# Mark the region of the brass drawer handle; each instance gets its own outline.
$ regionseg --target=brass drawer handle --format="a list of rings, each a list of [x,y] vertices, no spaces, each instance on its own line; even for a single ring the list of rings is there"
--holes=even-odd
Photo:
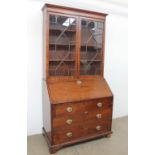
[[[67,121],[66,119],[66,123],[70,125],[70,123],[71,125],[73,121],[71,120],[73,119],[68,119]]]
[[[73,132],[68,132],[67,134],[66,132],[66,136],[70,138],[70,136],[71,138],[73,134],[71,133]]]
[[[88,114],[88,111],[85,111],[84,114]]]
[[[103,105],[103,103],[99,102],[97,103],[97,107],[101,108]]]
[[[96,125],[96,130],[99,131],[101,130],[101,126],[99,124],[97,127]]]
[[[67,107],[66,111],[67,109],[67,112],[72,112],[72,107]]]
[[[82,84],[82,81],[78,80],[75,82],[79,85]]]
[[[102,116],[102,114],[96,114],[96,116],[99,120]]]

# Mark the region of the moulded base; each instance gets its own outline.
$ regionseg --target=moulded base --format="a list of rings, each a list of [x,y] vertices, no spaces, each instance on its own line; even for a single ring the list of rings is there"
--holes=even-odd
[[[104,133],[91,136],[84,138],[80,138],[77,140],[75,140],[63,143],[56,145],[51,144],[51,143],[47,135],[45,128],[43,126],[42,131],[43,129],[43,135],[45,138],[48,145],[49,151],[52,155],[53,154],[62,148],[66,146],[73,145],[75,144],[84,142],[99,138],[103,137],[107,137],[107,138],[111,137],[112,131],[109,131]]]

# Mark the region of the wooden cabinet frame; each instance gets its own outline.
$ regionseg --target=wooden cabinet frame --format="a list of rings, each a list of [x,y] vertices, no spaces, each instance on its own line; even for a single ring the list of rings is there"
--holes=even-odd
[[[94,139],[100,137],[110,136],[111,134],[113,103],[113,95],[109,86],[104,77],[104,67],[105,33],[106,15],[108,14],[72,8],[48,4],[45,4],[42,9],[43,13],[43,61],[43,80],[42,84],[43,104],[43,134],[47,141],[50,153],[54,153],[64,146]],[[57,57],[53,61],[52,51],[56,52],[57,40],[52,42],[52,37],[54,38],[55,33],[63,33],[62,29],[55,29],[56,32],[51,32],[52,29],[51,22],[58,20],[58,16],[64,18],[59,24],[60,28],[63,27],[64,21],[72,19],[75,24],[72,29],[68,30],[70,38],[68,40],[73,40],[72,49],[69,41],[69,53],[65,44],[60,44],[58,52],[62,51],[62,55]],[[89,38],[86,42],[86,48],[82,49],[84,44],[80,43],[86,38],[82,38],[82,33],[84,33],[83,37],[86,37],[83,23],[86,23],[87,27],[88,27],[90,23],[94,23],[93,27],[89,27],[91,31],[90,39],[93,36],[96,41],[96,48],[92,42],[92,46],[88,45],[92,49],[86,54],[86,58],[82,57],[88,68],[89,61],[95,64],[95,69],[99,66],[99,72],[95,70],[93,73],[86,70],[86,74],[80,71],[83,64],[81,56],[86,50],[87,53],[87,45],[89,42]],[[73,73],[71,71],[67,74],[56,74],[56,72],[57,66],[61,65],[61,61],[67,66],[72,68]],[[103,27],[100,35],[101,39],[96,39],[93,34],[97,28],[102,29],[97,26],[99,22]],[[67,51],[71,57],[67,57],[66,63],[62,60],[63,54]],[[99,40],[101,42],[99,47],[97,41]],[[94,57],[94,52],[99,58]],[[88,53],[92,57],[87,57]],[[56,68],[52,69],[53,65]],[[49,34],[54,33],[53,36]],[[55,73],[53,76],[53,69]],[[65,122],[70,122],[69,124]]]
[[[44,51],[46,58],[45,63],[46,61],[45,67],[44,65],[46,72],[44,78],[46,79],[50,78],[51,80],[55,80],[60,79],[58,80],[72,79],[89,78],[93,78],[104,77],[104,57],[105,39],[105,23],[107,14],[88,11],[77,9],[70,8],[59,6],[46,4],[43,8],[43,17],[45,21],[46,19],[46,24],[44,21],[44,33],[45,31],[44,36],[45,40],[45,44],[44,46],[46,47]],[[76,28],[76,51],[75,70],[75,75],[73,76],[49,76],[49,21],[50,15],[59,15],[71,17],[75,18],[77,23]],[[100,75],[80,75],[80,54],[81,36],[81,21],[82,19],[95,21],[96,22],[102,22],[103,24],[102,51],[102,71]]]

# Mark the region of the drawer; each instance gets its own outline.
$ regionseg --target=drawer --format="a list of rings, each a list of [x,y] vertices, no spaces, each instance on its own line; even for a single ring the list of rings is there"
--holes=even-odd
[[[62,117],[57,117],[53,118],[53,128],[58,128],[58,130],[62,128],[67,128],[69,127],[78,125],[82,123],[88,123],[86,122],[90,121],[111,120],[112,118],[112,107],[108,107],[110,108],[106,108],[101,110],[99,109],[100,110],[89,111],[85,111],[81,110],[84,112],[79,114],[73,115],[65,115]]]
[[[67,142],[80,139],[82,138],[86,138],[90,136],[94,136],[106,132],[111,131],[111,121],[107,120],[105,121],[95,122],[85,123],[81,125],[77,126],[73,126],[67,129],[62,129],[58,131],[53,131],[53,142],[54,144],[58,144]]]
[[[78,102],[71,103],[67,103],[59,104],[54,105],[53,110],[54,115],[53,115],[54,117],[65,116],[66,114],[69,115],[84,113],[85,111],[89,111],[90,113],[90,111],[99,110],[103,110],[103,109],[111,107],[112,103],[112,97],[109,97],[105,98],[91,100]]]

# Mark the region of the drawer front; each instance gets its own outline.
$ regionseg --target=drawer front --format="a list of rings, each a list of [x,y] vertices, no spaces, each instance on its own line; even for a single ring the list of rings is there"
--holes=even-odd
[[[65,115],[62,117],[57,117],[53,118],[53,126],[55,130],[58,130],[64,128],[69,128],[69,127],[78,125],[82,123],[87,123],[89,121],[98,121],[103,120],[101,121],[107,120],[111,120],[112,116],[112,105],[111,107],[103,109],[99,109],[94,111],[87,111],[82,109],[82,112],[80,114],[72,115]]]
[[[83,125],[75,126],[70,127],[70,128],[57,131],[53,131],[53,142],[54,144],[58,144],[67,142],[80,139],[81,138],[86,138],[90,136],[96,135],[97,136],[99,134],[110,131],[111,129],[111,121],[109,120],[104,120],[106,121],[92,122],[84,123]]]
[[[100,110],[111,107],[112,103],[112,97],[108,97],[108,98],[97,99],[86,101],[71,103],[66,103],[54,105],[53,116],[56,117],[64,116],[69,115],[80,114],[88,111],[88,112],[96,110]]]

